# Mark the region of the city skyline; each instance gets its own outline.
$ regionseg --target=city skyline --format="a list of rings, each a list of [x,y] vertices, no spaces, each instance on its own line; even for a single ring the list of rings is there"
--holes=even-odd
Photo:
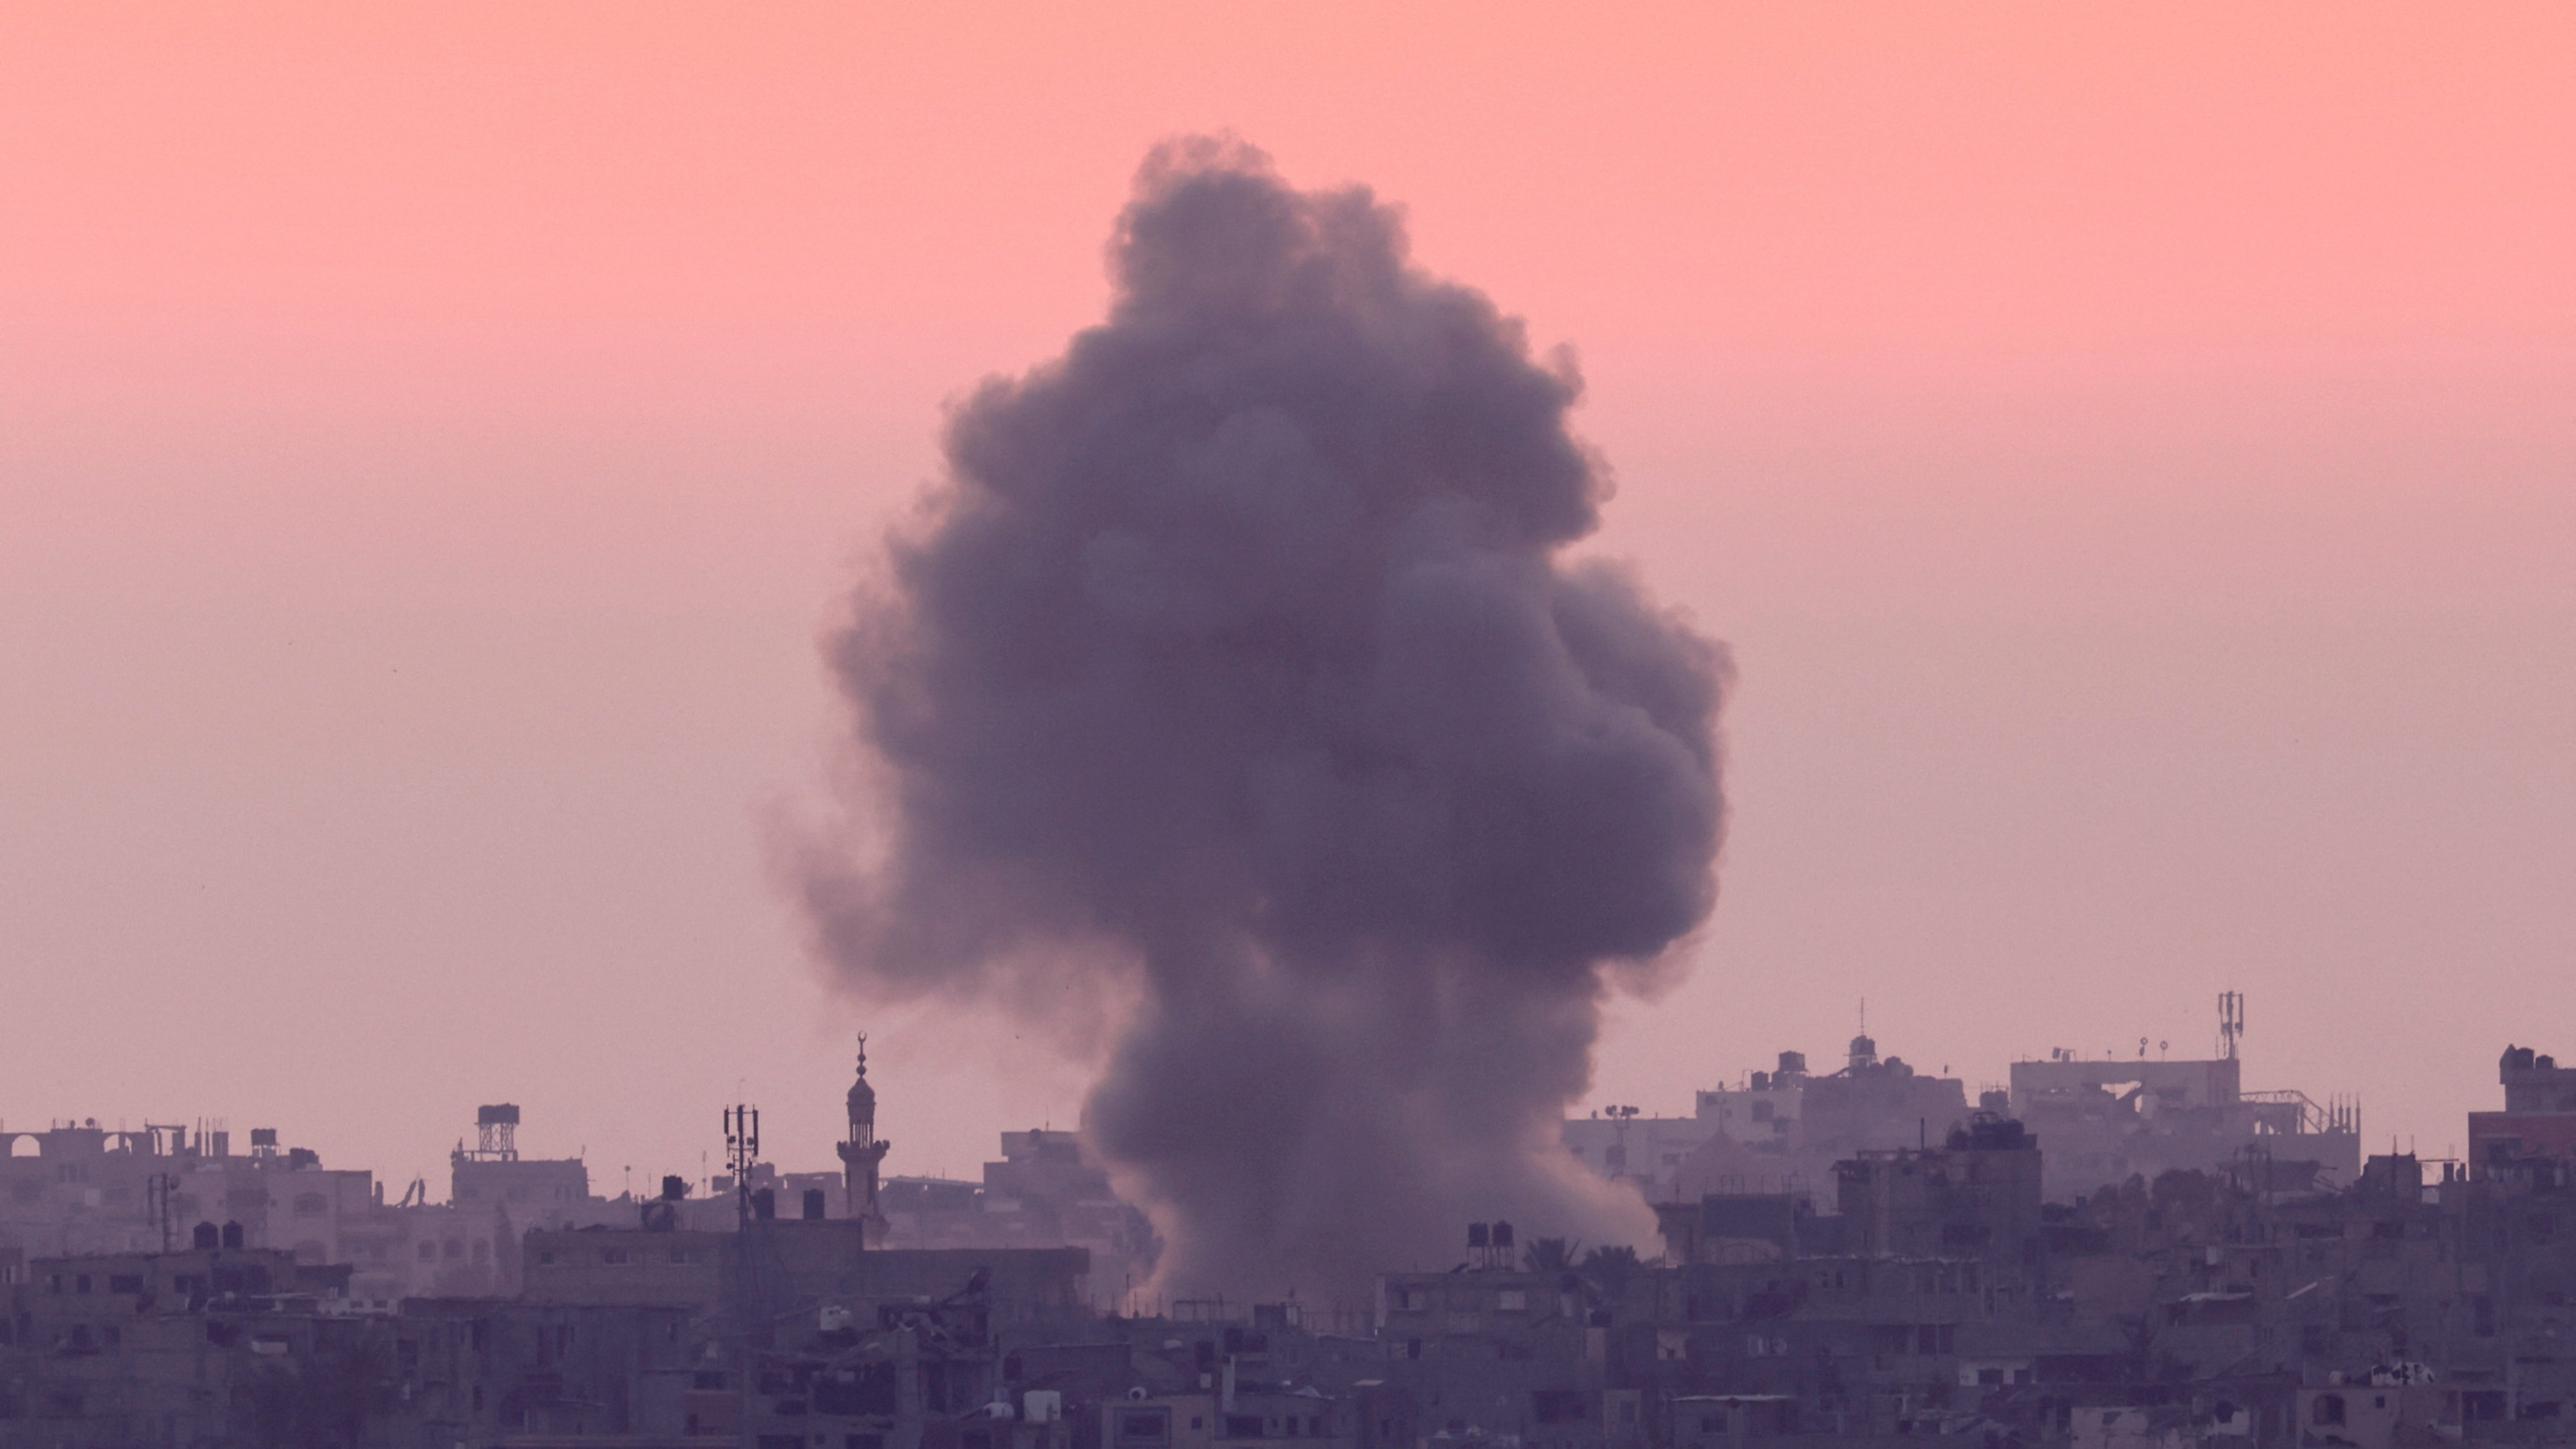
[[[1403,209],[1420,258],[1580,357],[1587,388],[1570,421],[1617,483],[1595,552],[1631,560],[1739,665],[1725,720],[1732,831],[1688,980],[1609,1015],[1583,1109],[1669,1102],[1787,1046],[1830,1053],[1867,999],[1877,1036],[1930,1068],[2206,1037],[2206,1001],[2242,989],[2265,1081],[2361,1095],[2372,1134],[2445,1152],[2497,1041],[2576,1037],[2546,985],[2570,958],[2576,715],[2576,417],[2576,205],[2554,181],[2576,137],[2564,14],[2538,5],[2361,22],[2318,7],[2230,17],[2067,15],[2030,5],[1959,15],[1642,11],[1620,24],[1326,8],[1296,19],[736,16],[469,7],[446,16],[14,12],[0,58],[11,223],[0,244],[0,941],[21,1033],[0,1120],[202,1113],[286,1128],[331,1161],[431,1176],[475,1103],[522,1102],[552,1151],[635,1168],[695,1160],[718,1104],[763,1101],[781,1136],[827,1143],[846,1032],[871,1024],[885,1073],[920,1081],[886,1126],[898,1154],[1076,1117],[1090,1069],[981,1016],[876,1009],[821,982],[766,849],[775,823],[826,809],[837,716],[817,646],[873,543],[933,475],[948,401],[1052,355],[1106,305],[1100,245],[1146,149],[1174,133],[1233,128],[1304,188],[1363,182]]]

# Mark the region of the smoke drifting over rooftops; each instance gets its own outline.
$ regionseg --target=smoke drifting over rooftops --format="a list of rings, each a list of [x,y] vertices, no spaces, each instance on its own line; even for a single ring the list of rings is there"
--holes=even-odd
[[[1177,1292],[1358,1294],[1379,1268],[1452,1260],[1467,1220],[1507,1216],[1534,1231],[1627,1237],[1618,1201],[1561,1152],[1555,1122],[1585,1087],[1604,993],[1651,980],[1711,908],[1723,818],[1714,730],[1729,661],[1615,567],[1558,557],[1595,528],[1607,478],[1565,424],[1580,387],[1569,358],[1533,359],[1520,328],[1481,295],[1410,266],[1399,216],[1364,189],[1299,193],[1239,143],[1196,138],[1150,156],[1112,244],[1111,315],[1026,377],[988,381],[957,408],[945,439],[949,473],[830,646],[864,758],[882,781],[883,851],[807,850],[800,882],[819,949],[853,986],[878,998],[935,994],[1029,1012],[1054,999],[1133,1002],[1086,1107],[1085,1135],[1168,1236],[1162,1283]]]

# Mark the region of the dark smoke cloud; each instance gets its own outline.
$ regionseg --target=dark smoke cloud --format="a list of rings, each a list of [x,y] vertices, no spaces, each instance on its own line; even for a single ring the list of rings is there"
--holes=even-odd
[[[1557,557],[1594,528],[1607,480],[1565,424],[1580,387],[1569,359],[1533,360],[1520,328],[1480,295],[1411,267],[1398,216],[1363,190],[1300,194],[1238,144],[1192,140],[1151,156],[1111,248],[1117,290],[1109,318],[1025,378],[988,381],[953,414],[946,479],[831,649],[884,797],[882,860],[808,859],[804,893],[827,960],[877,994],[973,996],[1040,1012],[1056,996],[1134,1001],[1085,1113],[1087,1140],[1152,1207],[1171,1242],[1162,1281],[1181,1291],[1360,1293],[1382,1267],[1452,1262],[1466,1220],[1507,1215],[1531,1230],[1621,1232],[1616,1203],[1556,1147],[1556,1118],[1585,1089],[1605,982],[1635,983],[1710,910],[1722,821],[1714,727],[1728,661],[1613,567]]]

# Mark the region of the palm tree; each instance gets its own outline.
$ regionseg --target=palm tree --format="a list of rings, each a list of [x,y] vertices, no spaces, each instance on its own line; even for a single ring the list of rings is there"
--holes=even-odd
[[[1522,1267],[1533,1273],[1561,1273],[1574,1269],[1581,1256],[1580,1244],[1566,1237],[1534,1238],[1525,1246]]]
[[[1607,1298],[1616,1298],[1621,1288],[1641,1266],[1637,1251],[1630,1245],[1595,1247],[1582,1257],[1578,1271]]]

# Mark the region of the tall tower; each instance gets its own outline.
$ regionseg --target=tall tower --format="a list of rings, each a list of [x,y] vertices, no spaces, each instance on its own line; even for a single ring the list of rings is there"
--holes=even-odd
[[[879,1166],[891,1144],[874,1136],[875,1092],[866,1077],[865,1034],[858,1035],[856,1079],[847,1095],[847,1136],[836,1148],[845,1166],[845,1199],[849,1215],[880,1225],[875,1231],[881,1231],[883,1220],[878,1207]]]

